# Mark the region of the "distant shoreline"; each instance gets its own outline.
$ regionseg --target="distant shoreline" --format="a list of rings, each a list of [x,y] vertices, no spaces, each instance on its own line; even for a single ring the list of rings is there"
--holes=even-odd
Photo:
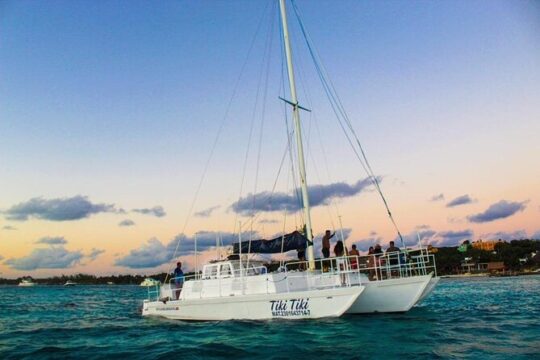
[[[533,272],[510,272],[506,274],[498,273],[492,274],[488,273],[464,274],[457,274],[443,275],[439,277],[441,278],[449,279],[458,278],[465,278],[488,277],[506,277],[521,276],[540,275],[540,272],[536,272],[532,271]]]

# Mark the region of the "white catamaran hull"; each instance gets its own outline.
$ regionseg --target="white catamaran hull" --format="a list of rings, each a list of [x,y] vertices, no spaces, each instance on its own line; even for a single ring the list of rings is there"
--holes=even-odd
[[[339,317],[348,310],[364,290],[364,286],[355,286],[320,290],[314,290],[285,293],[250,295],[182,300],[173,300],[165,303],[161,301],[150,301],[146,300],[143,304],[142,316],[157,316],[170,319],[206,321],[217,320],[262,320],[279,318],[292,319],[308,319],[330,317]]]
[[[432,274],[427,275],[401,278],[373,281],[362,282],[362,286],[366,286],[363,293],[346,312],[352,314],[405,312],[411,309],[419,300],[430,281]]]
[[[424,300],[427,296],[429,296],[434,289],[438,283],[440,279],[440,277],[432,277],[429,282],[427,286],[425,288],[420,298],[418,299],[417,304],[418,304]]]

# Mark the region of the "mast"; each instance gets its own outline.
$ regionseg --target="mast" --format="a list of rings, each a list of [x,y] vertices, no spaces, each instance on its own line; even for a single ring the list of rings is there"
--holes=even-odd
[[[313,245],[313,241],[311,221],[309,199],[306,175],[305,162],[303,148],[299,111],[299,107],[297,98],[291,50],[290,46],[286,10],[285,0],[280,0],[280,8],[286,57],[291,97],[290,103],[293,107],[293,118],[295,126],[295,132],[301,185],[306,232],[306,236],[308,240],[307,249],[307,257],[309,265],[309,270],[314,270],[315,268]]]

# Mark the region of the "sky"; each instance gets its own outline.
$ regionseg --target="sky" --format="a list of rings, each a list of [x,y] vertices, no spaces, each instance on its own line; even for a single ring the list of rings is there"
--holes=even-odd
[[[189,270],[195,265],[194,244],[197,237],[199,263],[217,256],[216,237],[226,245],[237,240],[240,225],[243,239],[274,236],[301,227],[302,219],[295,191],[297,166],[287,151],[291,117],[280,97],[290,98],[283,66],[277,1],[106,1],[0,1],[0,277],[40,277],[84,272],[94,274],[153,273],[170,269],[178,256]],[[504,239],[540,237],[540,5],[534,1],[298,1],[294,2],[322,63],[360,139],[407,245],[421,241],[439,246],[455,245],[466,239]],[[382,203],[345,138],[319,80],[290,3],[288,11],[299,104],[313,111],[301,111],[301,117],[317,254],[324,229],[342,230],[348,246],[356,243],[362,250],[378,242],[385,246],[397,236]]]

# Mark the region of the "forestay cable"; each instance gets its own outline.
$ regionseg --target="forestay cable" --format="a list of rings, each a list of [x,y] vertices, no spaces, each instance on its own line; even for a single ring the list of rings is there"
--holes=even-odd
[[[356,156],[372,182],[381,198],[390,219],[401,241],[402,246],[404,246],[404,240],[391,212],[387,201],[383,193],[378,180],[373,171],[362,146],[349,118],[335,89],[332,83],[325,74],[324,68],[320,59],[308,35],[303,22],[300,16],[299,11],[294,0],[292,0],[293,9],[299,24],[311,57],[314,63],[315,68],[323,86],[324,90],[330,101],[332,109],[335,114],[344,133]],[[341,117],[355,140],[360,153],[357,150],[351,138],[342,122]]]

